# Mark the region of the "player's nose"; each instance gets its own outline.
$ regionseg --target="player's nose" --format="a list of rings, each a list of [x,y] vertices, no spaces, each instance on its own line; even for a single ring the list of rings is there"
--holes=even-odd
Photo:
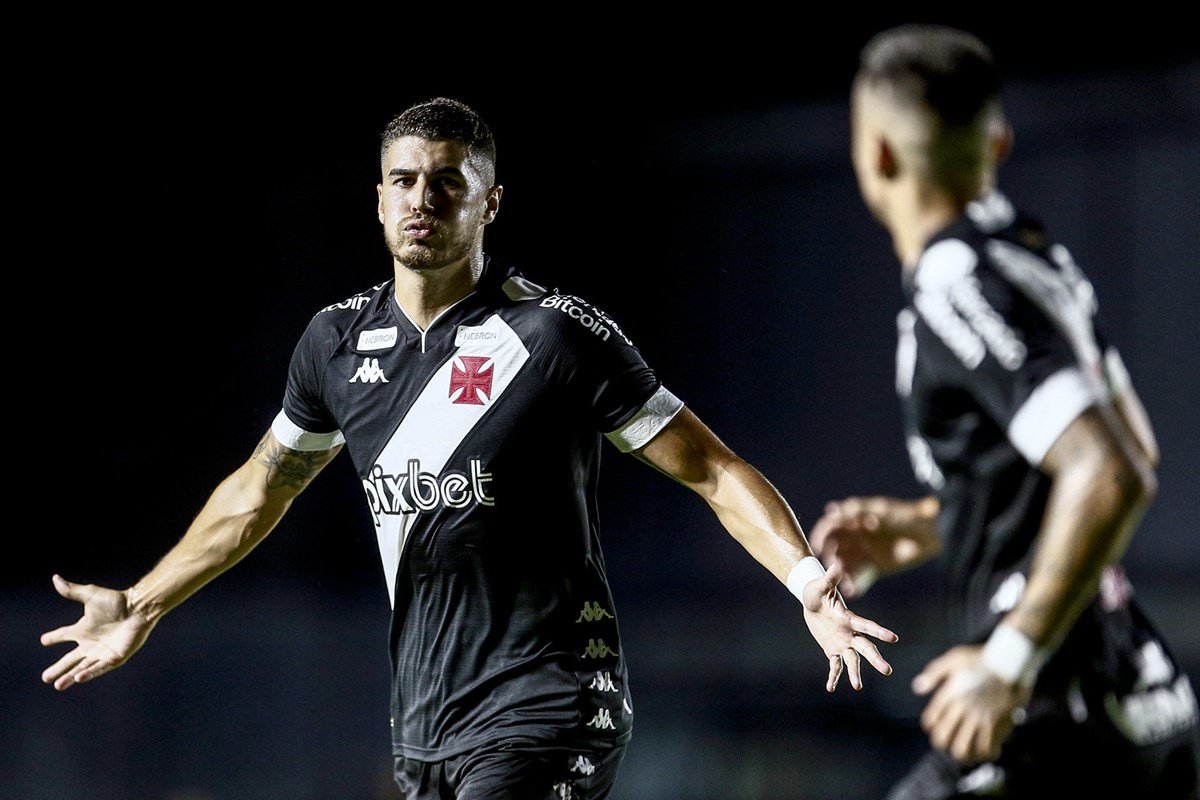
[[[421,176],[411,189],[408,198],[410,209],[414,212],[427,212],[434,209],[436,201],[435,193],[431,183]]]

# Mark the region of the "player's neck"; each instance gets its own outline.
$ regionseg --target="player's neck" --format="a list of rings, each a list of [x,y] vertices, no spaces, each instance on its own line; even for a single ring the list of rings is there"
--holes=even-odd
[[[481,249],[459,262],[435,269],[415,270],[395,262],[395,292],[397,301],[411,320],[423,330],[442,312],[474,291],[483,267],[483,257]]]
[[[896,205],[888,226],[892,235],[894,250],[905,271],[914,270],[929,240],[964,212],[966,202],[947,193],[918,186],[913,186],[909,197]]]

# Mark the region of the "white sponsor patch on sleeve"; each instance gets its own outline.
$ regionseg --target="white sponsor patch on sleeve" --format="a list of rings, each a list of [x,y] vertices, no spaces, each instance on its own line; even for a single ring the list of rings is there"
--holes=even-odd
[[[605,435],[621,452],[630,452],[638,449],[649,443],[683,407],[683,402],[662,385],[627,423],[615,430]]]

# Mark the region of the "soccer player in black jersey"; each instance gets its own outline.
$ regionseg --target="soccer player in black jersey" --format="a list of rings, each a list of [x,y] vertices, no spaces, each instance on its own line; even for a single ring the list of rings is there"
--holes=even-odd
[[[545,289],[483,254],[483,233],[501,205],[492,134],[473,110],[453,100],[435,99],[412,107],[390,122],[382,139],[378,215],[395,266],[393,279],[317,312],[294,350],[281,411],[249,460],[218,487],[179,543],[144,577],[124,592],[53,579],[60,594],[85,605],[81,620],[42,636],[43,644],[76,643],[42,678],[61,690],[108,672],[132,656],[164,614],[245,555],[272,530],[299,493],[344,446],[352,458],[372,513],[392,606],[393,740],[397,780],[408,798],[600,798],[608,795],[630,733],[633,711],[621,641],[598,538],[596,495],[601,436],[702,495],[731,534],[802,601],[806,623],[829,660],[827,688],[832,692],[844,667],[855,689],[861,687],[860,654],[885,675],[891,669],[867,635],[894,642],[895,634],[847,610],[836,589],[840,573],[821,569],[787,503],[759,473],[731,452],[659,381],[617,323],[583,298]]]
[[[909,304],[898,316],[897,382],[914,472],[931,494],[915,501],[863,496],[831,503],[813,528],[813,543],[827,563],[847,570],[846,595],[864,592],[872,579],[938,558],[961,644],[935,659],[913,680],[914,691],[930,697],[920,720],[934,748],[889,794],[895,800],[965,797],[1196,798],[1195,696],[1160,636],[1138,608],[1118,563],[1141,514],[1154,493],[1157,449],[1149,422],[1116,349],[1094,327],[1096,296],[1068,252],[996,190],[996,167],[1011,145],[1011,134],[1001,112],[999,76],[987,47],[970,34],[935,26],[907,26],[879,34],[864,50],[852,93],[853,162],[863,199],[891,234]]]

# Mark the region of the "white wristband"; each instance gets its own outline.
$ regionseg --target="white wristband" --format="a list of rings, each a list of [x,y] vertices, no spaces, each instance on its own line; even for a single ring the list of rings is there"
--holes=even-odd
[[[819,560],[813,556],[809,556],[802,559],[791,568],[786,580],[787,587],[792,594],[803,602],[803,589],[812,580],[822,577],[825,573],[825,569]]]
[[[1014,627],[1001,623],[995,628],[984,647],[982,655],[982,664],[1002,680],[1010,684],[1022,683],[1028,685],[1033,683],[1048,654],[1037,648],[1026,635]]]

